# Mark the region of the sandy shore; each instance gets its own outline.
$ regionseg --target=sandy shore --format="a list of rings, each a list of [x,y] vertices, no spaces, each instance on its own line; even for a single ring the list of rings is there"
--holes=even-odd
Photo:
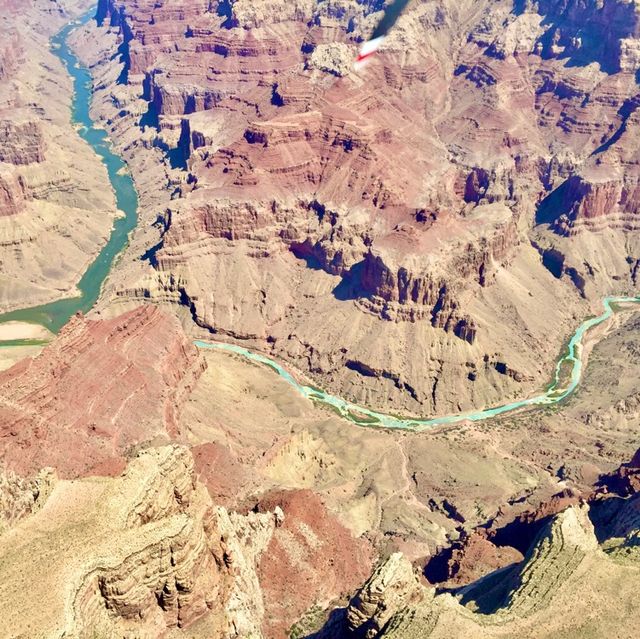
[[[36,324],[32,324],[24,322],[7,322],[0,324],[0,341],[6,341],[22,339],[50,339],[54,336],[50,331],[43,327]]]
[[[1,372],[9,368],[24,358],[36,356],[44,347],[42,346],[18,346],[16,347],[0,347],[0,372]]]

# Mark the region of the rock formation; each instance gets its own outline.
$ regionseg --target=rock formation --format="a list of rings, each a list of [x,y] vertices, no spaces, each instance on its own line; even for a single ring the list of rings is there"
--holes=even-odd
[[[352,70],[353,56],[379,17],[383,2],[293,0],[99,0],[96,17],[69,38],[94,75],[93,115],[127,163],[140,197],[140,222],[87,317],[77,316],[39,353],[0,372],[0,635],[53,637],[336,638],[635,636],[640,511],[637,457],[622,466],[640,417],[640,325],[621,313],[584,344],[589,361],[577,393],[560,405],[416,433],[356,427],[293,389],[267,368],[220,350],[197,350],[194,336],[237,343],[273,356],[302,381],[387,412],[427,415],[464,411],[535,393],[545,384],[567,335],[611,293],[635,293],[640,272],[638,118],[638,3],[625,0],[414,0],[370,66],[360,76]],[[72,294],[79,276],[107,236],[116,209],[103,168],[68,123],[71,83],[46,43],[57,28],[88,6],[85,0],[0,2],[0,311]],[[1,359],[0,369],[33,350]]]
[[[0,537],[1,574],[0,601],[4,622],[11,632],[51,636],[87,637],[96,635],[154,637],[171,631],[174,636],[194,636],[188,629],[199,621],[198,636],[262,638],[260,627],[264,611],[257,575],[257,564],[270,539],[279,516],[272,513],[240,515],[213,505],[204,487],[196,481],[191,454],[181,447],[167,447],[144,451],[130,462],[119,478],[57,482],[42,509]],[[28,597],[22,587],[33,578]],[[41,535],[47,536],[47,546],[40,542]],[[29,571],[39,570],[39,580]],[[20,539],[19,551],[13,544]]]
[[[98,83],[94,113],[109,127],[142,187],[142,215],[152,226],[138,234],[129,250],[150,259],[120,272],[107,291],[114,298],[146,296],[187,306],[199,330],[246,341],[296,365],[336,393],[380,407],[425,415],[489,404],[526,393],[546,381],[546,371],[570,328],[603,293],[631,288],[626,259],[636,254],[637,160],[633,143],[637,97],[633,55],[637,9],[623,1],[584,4],[595,40],[611,19],[617,26],[597,45],[577,34],[577,3],[437,3],[413,2],[377,60],[359,77],[346,62],[375,21],[377,5],[348,3],[178,3],[169,8],[144,0],[102,0],[98,9],[99,41],[92,26],[76,38],[76,47],[92,65]],[[538,323],[532,300],[554,310],[554,322]],[[511,375],[486,365],[497,357]],[[561,269],[548,255],[562,254]],[[353,331],[331,330],[346,323]],[[543,300],[552,288],[555,302]]]
[[[493,604],[476,599],[484,614],[473,613],[449,594],[439,594],[419,582],[410,563],[401,555],[394,555],[381,565],[348,607],[342,628],[336,633],[336,626],[329,627],[325,636],[406,638],[413,637],[449,637],[453,636],[514,637],[523,634],[542,638],[556,636],[559,628],[568,637],[581,637],[590,632],[598,634],[615,625],[624,637],[632,637],[633,631],[629,624],[632,605],[624,613],[619,609],[622,602],[631,603],[633,596],[630,581],[636,569],[633,559],[622,562],[607,557],[600,548],[588,515],[588,508],[573,506],[555,517],[543,531],[512,582],[512,588],[502,595],[503,601],[496,606],[495,599],[501,600],[499,592],[491,594],[491,585],[478,589],[494,597]],[[463,601],[473,601],[479,594],[470,589],[461,592]],[[575,599],[576,587],[583,594]],[[630,539],[626,548],[631,548],[633,543]],[[497,580],[498,588],[505,586]],[[585,579],[591,583],[585,587]]]
[[[0,375],[0,430],[3,444],[0,455],[9,469],[25,474],[35,473],[44,466],[54,466],[62,477],[73,477],[89,473],[112,474],[121,471],[123,455],[129,448],[157,437],[177,437],[177,416],[189,390],[197,379],[204,365],[194,346],[187,341],[176,320],[152,306],[142,307],[110,320],[88,320],[77,316],[63,330],[59,338],[34,359],[26,359]]]
[[[10,171],[5,174],[0,174],[0,216],[12,216],[22,212],[26,208],[26,204],[29,198],[29,194],[25,187],[23,180]]]

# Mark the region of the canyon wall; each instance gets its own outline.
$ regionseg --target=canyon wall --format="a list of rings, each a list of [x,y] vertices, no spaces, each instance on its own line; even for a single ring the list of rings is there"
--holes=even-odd
[[[109,127],[132,169],[141,193],[142,215],[149,226],[136,235],[129,251],[149,258],[121,270],[106,289],[110,300],[146,297],[187,306],[199,330],[250,344],[295,365],[332,391],[369,404],[424,415],[471,408],[526,394],[544,383],[561,342],[604,293],[632,291],[634,284],[628,264],[637,259],[637,150],[632,142],[638,93],[632,52],[638,11],[628,3],[493,3],[490,9],[475,3],[413,2],[371,65],[359,76],[350,69],[357,48],[379,17],[374,3],[301,3],[264,6],[246,2],[178,3],[169,8],[142,0],[103,0],[98,9],[99,43],[91,27],[75,38],[76,48],[93,67],[97,85],[94,113]],[[590,15],[591,31],[578,43],[577,6]],[[543,323],[534,315],[539,307],[553,308],[554,321]],[[605,43],[599,34],[610,21],[614,25]]]

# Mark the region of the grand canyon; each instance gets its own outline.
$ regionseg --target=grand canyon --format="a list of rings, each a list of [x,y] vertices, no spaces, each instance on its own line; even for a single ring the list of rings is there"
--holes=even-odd
[[[0,0],[0,637],[336,639],[636,637],[640,551],[640,1],[632,0],[411,0],[364,69],[353,63],[392,2],[381,0],[98,0]]]

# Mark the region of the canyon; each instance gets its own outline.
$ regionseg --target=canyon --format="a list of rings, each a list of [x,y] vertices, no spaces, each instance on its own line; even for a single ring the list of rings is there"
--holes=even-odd
[[[129,246],[129,264],[111,280],[103,298],[109,306],[145,299],[186,306],[202,335],[236,340],[307,372],[324,388],[359,404],[425,417],[475,408],[522,396],[543,385],[566,335],[608,292],[633,293],[637,254],[637,145],[633,144],[638,96],[632,52],[634,19],[623,1],[592,12],[595,33],[615,14],[611,43],[590,60],[567,45],[546,45],[550,38],[571,42],[576,17],[561,3],[520,5],[501,1],[487,15],[478,3],[412,3],[385,44],[384,54],[360,76],[344,67],[376,16],[373,4],[312,2],[252,8],[253,3],[181,3],[167,13],[150,1],[101,1],[98,14],[102,35],[97,45],[93,29],[77,35],[76,47],[96,76],[95,114],[109,130],[133,171],[147,221]],[[552,321],[540,322],[539,307],[551,309]],[[105,52],[120,46],[115,60]]]
[[[352,60],[389,2],[330,0],[153,0],[56,0],[48,3],[0,1],[0,313],[0,339],[0,618],[0,637],[316,638],[634,636],[637,603],[640,467],[640,321],[636,305],[613,302],[615,312],[575,346],[583,368],[578,387],[557,403],[411,430],[373,427],[361,413],[350,418],[317,399],[321,389],[354,404],[409,420],[477,412],[543,393],[575,330],[611,296],[638,296],[640,5],[626,0],[412,1],[369,66],[356,74]],[[65,44],[73,54],[68,78],[53,36],[72,21]],[[83,99],[101,136],[87,140],[76,113]],[[110,157],[126,162],[117,173],[138,192],[123,205]],[[104,262],[88,296],[79,282],[95,259]],[[115,249],[103,252],[124,214],[128,222]],[[318,393],[298,394],[280,370]],[[82,67],[90,70],[93,87],[77,91]],[[234,347],[268,358],[251,360]],[[42,304],[68,302],[60,312]]]
[[[76,295],[79,279],[106,242],[117,213],[114,197],[108,186],[106,171],[89,146],[84,143],[71,124],[69,116],[72,86],[63,66],[50,48],[49,39],[70,20],[70,16],[77,12],[80,2],[58,3],[15,2],[4,0],[1,5],[0,95],[0,313]]]

